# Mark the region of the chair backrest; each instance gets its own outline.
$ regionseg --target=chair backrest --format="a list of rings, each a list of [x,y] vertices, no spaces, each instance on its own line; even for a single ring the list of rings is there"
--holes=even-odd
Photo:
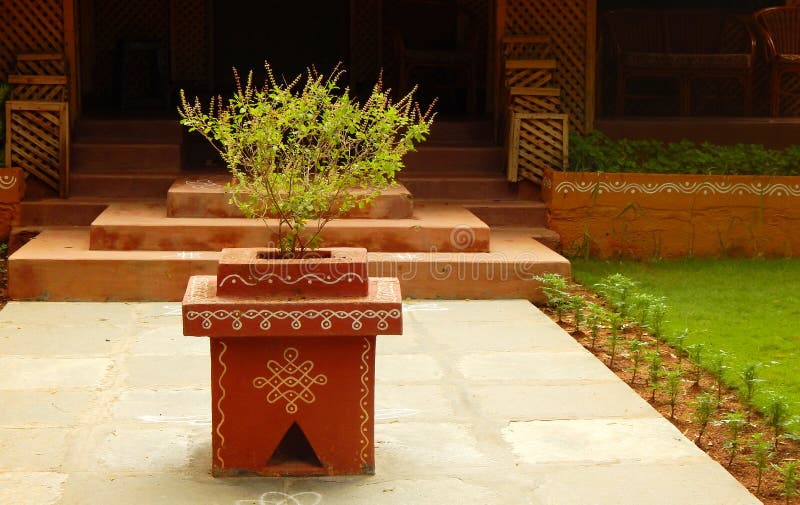
[[[775,54],[800,54],[800,7],[771,7],[759,11],[754,14],[755,20],[765,38],[769,50]]]
[[[622,9],[609,11],[605,15],[605,20],[612,43],[619,52],[665,52],[667,48],[667,39],[664,27],[664,20],[661,12],[652,10]]]
[[[677,9],[664,11],[666,29],[668,40],[668,48],[671,53],[690,54],[711,54],[727,52],[749,52],[749,37],[745,23],[729,12],[721,9]]]

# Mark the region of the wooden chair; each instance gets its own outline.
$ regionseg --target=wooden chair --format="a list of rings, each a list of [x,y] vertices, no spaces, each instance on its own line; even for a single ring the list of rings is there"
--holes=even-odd
[[[717,9],[620,9],[607,12],[604,19],[617,66],[616,115],[624,115],[626,98],[653,99],[658,96],[631,93],[628,84],[631,79],[644,77],[672,81],[678,89],[678,108],[681,115],[689,115],[692,111],[692,84],[698,80],[738,80],[742,89],[744,115],[750,115],[752,100],[752,73],[755,56],[755,37],[743,19],[726,11]]]
[[[780,113],[781,96],[787,96],[800,97],[800,92],[784,89],[784,76],[791,74],[800,75],[800,7],[771,7],[759,11],[754,14],[755,21],[763,37],[767,59],[770,66],[770,114],[777,117]]]

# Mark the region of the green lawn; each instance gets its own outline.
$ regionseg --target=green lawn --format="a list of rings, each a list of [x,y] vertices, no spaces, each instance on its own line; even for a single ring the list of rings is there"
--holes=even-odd
[[[590,288],[607,274],[620,273],[638,282],[642,291],[666,297],[669,308],[665,336],[676,335],[685,328],[689,329],[688,345],[702,342],[710,351],[723,350],[730,355],[728,382],[738,383],[737,372],[748,364],[759,363],[766,365],[759,372],[764,381],[760,387],[762,391],[770,390],[785,396],[791,405],[793,414],[800,417],[800,259],[751,260],[741,259],[700,259],[647,262],[610,262],[573,259],[574,280]]]

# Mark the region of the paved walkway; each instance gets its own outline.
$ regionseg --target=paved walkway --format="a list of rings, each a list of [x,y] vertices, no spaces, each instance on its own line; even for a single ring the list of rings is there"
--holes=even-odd
[[[555,505],[734,505],[759,503],[725,471],[692,444],[603,365],[534,307],[523,301],[416,301],[405,304],[405,336],[379,337],[376,394],[376,475],[371,477],[303,479],[215,479],[210,476],[210,412],[208,340],[182,336],[179,303],[10,303],[0,314],[0,500],[1,504],[294,505],[542,504]]]

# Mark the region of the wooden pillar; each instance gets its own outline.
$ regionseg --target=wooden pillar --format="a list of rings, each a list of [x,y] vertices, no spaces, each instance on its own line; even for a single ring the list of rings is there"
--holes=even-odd
[[[63,6],[62,10],[64,31],[63,38],[63,48],[64,54],[67,64],[67,70],[69,94],[69,109],[70,127],[72,127],[77,119],[80,111],[80,72],[78,66],[78,42],[76,26],[76,20],[75,0],[63,0]]]

